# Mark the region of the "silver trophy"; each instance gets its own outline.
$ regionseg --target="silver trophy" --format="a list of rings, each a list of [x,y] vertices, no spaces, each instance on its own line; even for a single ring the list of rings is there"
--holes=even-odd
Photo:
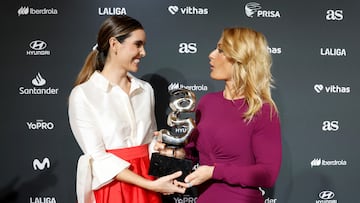
[[[183,118],[184,114],[193,112],[195,108],[196,99],[195,95],[192,91],[185,89],[177,89],[170,92],[172,99],[169,105],[172,111],[169,114],[167,120],[167,124],[173,129],[177,130],[177,132],[170,131],[166,129],[162,129],[158,132],[160,134],[158,138],[168,147],[176,149],[184,146],[185,145],[195,126],[195,122],[191,117],[187,117]],[[178,159],[178,158],[161,155],[158,153],[153,153],[151,158],[149,174],[158,177],[164,176],[180,170],[183,172],[182,176],[177,179],[183,181],[184,177],[191,172],[192,166],[192,161],[185,159]]]

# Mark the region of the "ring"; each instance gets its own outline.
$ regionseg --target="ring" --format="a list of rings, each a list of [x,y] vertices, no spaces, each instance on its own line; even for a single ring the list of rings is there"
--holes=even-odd
[[[193,186],[189,181],[187,184],[188,188],[191,188]]]

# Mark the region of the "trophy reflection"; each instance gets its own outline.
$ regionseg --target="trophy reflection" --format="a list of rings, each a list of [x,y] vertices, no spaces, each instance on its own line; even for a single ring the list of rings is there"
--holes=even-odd
[[[184,146],[190,135],[195,126],[194,120],[188,116],[184,118],[184,114],[193,112],[195,108],[195,104],[196,100],[195,94],[191,91],[186,89],[175,89],[177,90],[170,91],[171,101],[169,105],[172,111],[169,114],[167,118],[167,125],[176,131],[170,131],[166,129],[161,129],[159,132],[159,138],[162,142],[166,144],[166,147],[176,149]],[[178,180],[183,181],[186,176],[191,172],[192,168],[192,161],[185,159],[180,159],[158,154],[160,153],[153,153],[151,158],[150,165],[149,174],[158,177],[168,175],[177,171],[182,171],[182,176],[179,177]]]

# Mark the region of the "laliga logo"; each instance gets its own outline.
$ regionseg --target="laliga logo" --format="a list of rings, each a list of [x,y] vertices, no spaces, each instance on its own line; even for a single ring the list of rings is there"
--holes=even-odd
[[[262,8],[259,3],[255,2],[249,2],[251,3],[247,3],[245,6],[245,12],[247,16],[252,18],[255,13]]]
[[[40,74],[39,72],[33,80],[32,79],[32,84],[35,86],[42,86],[46,84],[46,81]]]
[[[50,168],[50,162],[49,158],[44,158],[42,162],[41,163],[38,159],[34,159],[33,164],[34,171],[35,170],[43,170],[46,168],[44,167],[49,168]]]
[[[169,5],[168,10],[172,15],[175,15],[179,10],[178,6],[170,6]]]
[[[325,87],[321,84],[315,84],[314,86],[314,90],[318,93],[320,93],[324,88]]]

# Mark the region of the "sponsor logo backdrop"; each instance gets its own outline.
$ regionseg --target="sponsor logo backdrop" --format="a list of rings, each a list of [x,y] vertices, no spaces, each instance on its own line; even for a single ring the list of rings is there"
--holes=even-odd
[[[254,1],[232,0],[223,1],[189,0],[158,0],[154,1],[138,0],[124,1],[120,0],[62,1],[31,0],[27,1],[2,1],[0,6],[2,27],[0,56],[2,69],[1,90],[1,148],[0,202],[33,203],[64,203],[75,202],[75,180],[77,160],[81,153],[70,131],[67,114],[67,100],[74,81],[87,55],[95,44],[96,35],[101,22],[109,15],[129,15],[141,21],[147,31],[146,57],[142,60],[140,71],[134,75],[151,82],[156,92],[158,128],[166,128],[167,91],[174,88],[183,87],[193,90],[198,98],[208,92],[222,90],[223,83],[209,79],[208,53],[214,49],[224,26],[248,26],[264,33],[269,40],[269,50],[273,56],[273,72],[276,84],[273,94],[281,113],[283,137],[283,162],[280,175],[275,187],[262,190],[266,203],[357,202],[358,184],[360,180],[358,155],[360,151],[358,144],[360,140],[358,119],[360,98],[359,89],[359,43],[360,29],[358,25],[360,2],[355,0],[343,2],[334,0],[324,1]],[[184,196],[169,196],[166,202],[196,202],[196,195],[188,194]]]

